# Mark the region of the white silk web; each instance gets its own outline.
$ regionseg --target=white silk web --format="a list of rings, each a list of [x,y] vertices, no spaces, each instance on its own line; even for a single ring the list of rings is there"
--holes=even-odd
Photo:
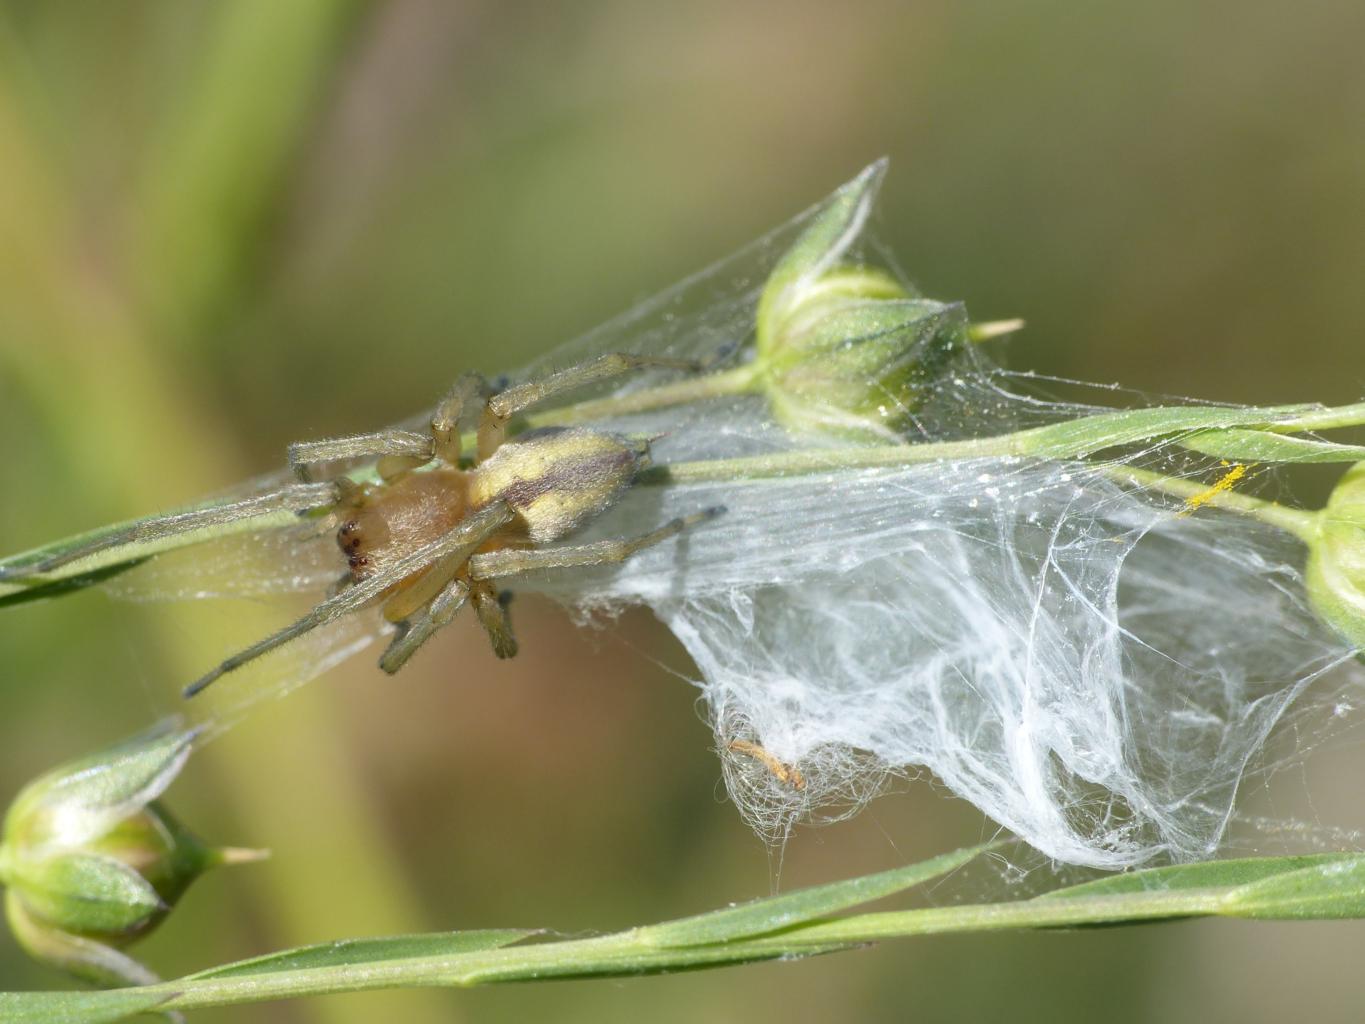
[[[1126,466],[1209,482],[1221,471],[1216,461],[1185,451],[1175,439],[1105,450],[1106,461],[1009,456],[954,458],[864,470],[839,465],[847,443],[793,431],[775,421],[764,394],[743,394],[599,421],[602,428],[655,437],[654,460],[665,465],[814,449],[828,452],[828,465],[802,475],[639,486],[576,541],[640,533],[672,517],[723,504],[724,516],[615,567],[551,571],[518,585],[548,593],[587,616],[637,602],[652,607],[694,659],[733,799],[758,832],[780,842],[797,822],[855,812],[889,777],[927,768],[955,793],[1053,859],[1105,868],[1210,856],[1222,837],[1244,773],[1277,724],[1293,717],[1303,737],[1357,680],[1352,648],[1317,619],[1304,594],[1302,544],[1273,526],[1124,482]],[[612,350],[708,359],[733,349],[736,364],[751,359],[755,309],[767,275],[824,206],[517,374],[520,380]],[[908,444],[974,438],[1089,416],[1096,408],[1027,395],[976,346],[958,344],[903,419]],[[340,568],[330,537],[303,539],[287,531],[270,538],[236,538],[218,547],[266,543],[274,571],[236,584],[236,592],[314,589],[333,581]],[[214,557],[211,548],[152,562],[108,585],[126,593],[196,593],[192,567]],[[860,264],[876,255],[862,234],[879,167],[854,182],[865,195],[823,264]],[[735,741],[754,744],[799,773],[800,787],[782,778]],[[648,374],[600,388],[591,398],[628,394],[658,383]],[[941,305],[937,316],[964,319],[960,306]]]

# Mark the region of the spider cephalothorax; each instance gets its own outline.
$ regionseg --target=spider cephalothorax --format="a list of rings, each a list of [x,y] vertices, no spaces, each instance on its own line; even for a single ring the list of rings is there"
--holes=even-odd
[[[346,556],[352,582],[359,582],[391,565],[394,560],[419,544],[454,529],[467,510],[467,474],[457,469],[436,469],[423,473],[411,473],[382,487],[360,489],[337,509],[345,517],[336,534],[338,545]]]

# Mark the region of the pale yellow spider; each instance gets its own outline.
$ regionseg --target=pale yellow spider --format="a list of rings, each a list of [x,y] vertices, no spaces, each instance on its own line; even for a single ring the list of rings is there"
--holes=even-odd
[[[379,661],[385,672],[396,672],[422,644],[470,601],[499,658],[513,657],[517,647],[496,582],[537,570],[618,562],[722,511],[715,507],[673,520],[639,537],[549,548],[615,503],[649,459],[649,442],[582,427],[532,430],[507,439],[508,420],[528,406],[570,389],[642,368],[702,369],[696,362],[616,353],[493,393],[481,375],[464,374],[436,409],[425,434],[401,429],[291,445],[288,458],[301,482],[238,502],[148,519],[51,558],[6,572],[6,579],[42,573],[118,544],[184,533],[259,515],[277,507],[298,512],[326,510],[338,520],[337,540],[350,566],[340,590],[294,623],[233,655],[184,689],[192,697],[226,673],[342,615],[382,601],[383,614],[398,630]],[[379,483],[359,485],[344,477],[318,484],[311,479],[315,466],[365,457],[378,459]],[[477,456],[470,468],[461,468],[461,431],[477,413]]]

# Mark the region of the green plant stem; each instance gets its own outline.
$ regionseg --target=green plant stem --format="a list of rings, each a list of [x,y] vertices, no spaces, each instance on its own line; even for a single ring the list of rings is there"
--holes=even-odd
[[[802,928],[798,936],[800,942],[864,944],[896,938],[941,934],[1142,922],[1218,915],[1221,909],[1220,894],[1216,891],[1184,890],[1068,899],[1038,899],[1008,903],[871,913]]]
[[[1362,425],[1365,421],[1365,401],[1352,404],[1306,412],[1297,417],[1293,424],[1266,424],[1265,429],[1275,432],[1317,431],[1348,428]]]
[[[848,470],[898,468],[922,463],[991,458],[1082,459],[1113,448],[1193,433],[1250,427],[1277,433],[1365,425],[1365,402],[1329,410],[1299,405],[1242,409],[1204,406],[1164,407],[1104,413],[1001,435],[931,443],[814,448],[757,456],[674,463],[650,468],[640,475],[639,482],[653,485],[745,481]],[[98,573],[129,565],[150,555],[229,533],[271,528],[295,517],[274,514],[213,529],[149,542],[130,543],[72,563],[50,573],[11,582],[0,581],[0,604],[48,593],[43,588],[61,585],[67,589],[99,581]],[[565,424],[673,403],[685,385],[696,398],[698,388],[710,394],[739,393],[752,384],[739,371],[725,371],[718,382],[688,381],[613,399],[604,399],[550,411],[532,421],[532,425]],[[0,566],[22,565],[80,542],[68,539],[0,560]],[[1300,535],[1303,524],[1290,510],[1277,524]],[[376,479],[373,465],[350,474],[358,482]],[[129,526],[124,523],[86,534],[83,538]],[[1227,498],[1225,508],[1238,499]]]
[[[462,986],[566,977],[625,976],[812,955],[855,947],[887,939],[922,935],[1087,925],[1204,916],[1218,913],[1217,897],[1197,890],[1048,901],[1043,900],[867,914],[800,927],[773,936],[695,947],[656,948],[640,941],[634,931],[587,939],[574,939],[449,956],[436,956],[357,966],[346,964],[240,977],[190,977],[145,989],[148,996],[162,992],[169,997],[159,1008],[182,1010],[335,993],[417,986]]]
[[[625,976],[812,955],[852,948],[889,939],[929,935],[1140,922],[1218,915],[1225,903],[1219,890],[1178,890],[1065,899],[1040,898],[1024,901],[865,914],[798,927],[768,936],[702,946],[659,948],[641,941],[636,930],[595,938],[558,941],[465,954],[419,958],[392,963],[329,966],[245,977],[190,977],[147,989],[147,995],[162,991],[169,997],[161,1009],[189,1009],[332,993],[426,985],[461,986],[567,977]]]
[[[1365,855],[1349,852],[1180,864],[1106,876],[1026,900],[835,916],[947,875],[999,845],[988,843],[873,875],[831,883],[694,916],[598,937],[524,942],[547,933],[527,930],[480,931],[344,941],[282,952],[215,968],[168,983],[96,993],[0,993],[0,1013],[6,1021],[106,1024],[146,1010],[182,1010],[342,992],[413,987],[450,987],[569,978],[602,978],[698,969],[776,959],[798,959],[897,938],[938,934],[1128,924],[1210,916],[1286,920],[1358,918],[1365,915]]]
[[[689,378],[668,384],[627,393],[620,396],[587,401],[530,415],[525,419],[529,427],[573,425],[664,408],[696,401],[745,393],[754,390],[761,376],[753,363],[729,370]]]
[[[1309,410],[1302,406],[1263,407],[1240,410],[1204,407],[1163,407],[1101,414],[1001,435],[934,443],[810,449],[759,456],[675,463],[659,467],[648,477],[651,483],[682,483],[748,480],[826,472],[838,469],[874,469],[940,461],[1009,457],[1069,459],[1084,458],[1110,448],[1149,441],[1173,434],[1238,426],[1255,426],[1281,433],[1320,428],[1330,419],[1336,427],[1365,424],[1365,403],[1331,410]]]
[[[1306,542],[1311,540],[1317,528],[1317,513],[1286,506],[1232,490],[1216,490],[1201,482],[1171,477],[1134,467],[1116,465],[1102,468],[1106,475],[1120,483],[1129,483],[1143,488],[1162,492],[1191,502],[1191,509],[1204,506],[1223,509],[1245,515],[1285,531]]]

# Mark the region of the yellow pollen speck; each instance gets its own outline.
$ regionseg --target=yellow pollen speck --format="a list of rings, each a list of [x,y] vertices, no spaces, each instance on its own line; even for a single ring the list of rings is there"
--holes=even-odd
[[[1208,489],[1188,499],[1180,515],[1189,515],[1202,506],[1212,501],[1219,495],[1233,489],[1236,484],[1245,476],[1248,467],[1241,464],[1235,464]],[[1222,465],[1229,465],[1225,460]]]

